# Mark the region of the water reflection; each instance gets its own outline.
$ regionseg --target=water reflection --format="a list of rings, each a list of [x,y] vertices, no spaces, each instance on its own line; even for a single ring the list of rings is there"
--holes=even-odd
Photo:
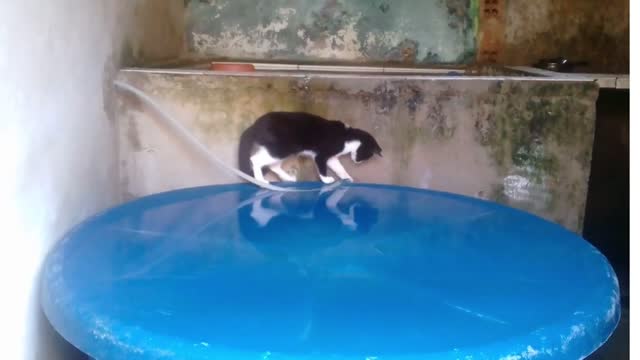
[[[360,354],[371,350],[380,355],[425,350],[446,351],[454,346],[472,346],[528,332],[574,311],[597,291],[608,292],[602,269],[607,263],[580,239],[538,219],[480,202],[422,191],[350,185],[316,192],[287,193],[264,191],[245,185],[188,190],[160,195],[128,204],[83,225],[49,257],[47,279],[56,304],[67,304],[73,312],[77,303],[90,315],[142,327],[153,333],[257,352],[273,349],[296,354],[318,351],[323,353]],[[461,341],[460,328],[467,334]]]
[[[340,241],[338,233],[344,233],[354,232],[362,234],[367,234],[378,220],[378,210],[362,197],[357,196],[349,196],[350,188],[343,187],[334,190],[304,193],[291,193],[259,192],[251,198],[251,206],[242,206],[238,208],[238,219],[242,233],[248,241],[259,241],[265,238],[265,234],[271,234],[282,231],[291,226],[298,230],[302,227],[321,227],[321,233]]]

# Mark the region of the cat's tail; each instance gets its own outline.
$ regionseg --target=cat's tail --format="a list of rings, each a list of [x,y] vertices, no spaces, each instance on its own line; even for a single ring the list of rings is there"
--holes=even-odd
[[[149,106],[157,113],[167,126],[183,140],[191,145],[198,151],[206,157],[210,164],[214,164],[222,169],[262,188],[275,191],[292,192],[305,192],[326,191],[335,187],[340,186],[341,182],[336,182],[328,186],[323,186],[319,188],[311,188],[279,187],[256,179],[251,175],[250,152],[255,140],[254,130],[252,126],[241,138],[240,154],[242,154],[240,164],[243,168],[244,172],[229,166],[216,156],[176,120],[145,93],[129,84],[117,80],[113,82],[117,88],[132,93]]]
[[[249,126],[242,134],[240,138],[238,154],[238,166],[239,170],[246,174],[250,176],[254,176],[250,160],[251,153],[254,143],[254,128]]]

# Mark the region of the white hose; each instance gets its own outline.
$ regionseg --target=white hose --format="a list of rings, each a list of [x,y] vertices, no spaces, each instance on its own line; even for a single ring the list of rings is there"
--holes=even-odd
[[[162,108],[147,95],[140,90],[128,84],[116,80],[114,83],[116,87],[134,94],[141,99],[157,112],[165,121],[165,123],[187,142],[194,146],[197,149],[212,163],[225,170],[237,176],[262,188],[275,191],[292,192],[302,192],[317,191],[322,189],[327,190],[329,188],[338,186],[341,183],[337,181],[330,185],[317,188],[308,189],[296,188],[288,188],[276,186],[256,179],[235,168],[229,166],[222,161],[213,154],[201,143]]]

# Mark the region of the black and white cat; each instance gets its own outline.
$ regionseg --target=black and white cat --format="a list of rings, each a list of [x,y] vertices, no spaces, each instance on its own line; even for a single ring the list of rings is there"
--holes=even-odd
[[[329,120],[312,114],[301,112],[272,112],[259,117],[256,122],[242,133],[239,146],[238,159],[239,169],[249,175],[253,175],[256,179],[265,182],[263,168],[267,167],[277,175],[282,181],[297,181],[295,177],[284,171],[281,166],[283,162],[287,157],[301,155],[313,158],[317,166],[320,178],[326,184],[336,181],[327,171],[332,170],[340,179],[353,181],[340,162],[339,157],[349,154],[352,160],[356,163],[365,161],[376,155],[382,156],[382,149],[372,135],[363,130],[349,127],[341,121]]]

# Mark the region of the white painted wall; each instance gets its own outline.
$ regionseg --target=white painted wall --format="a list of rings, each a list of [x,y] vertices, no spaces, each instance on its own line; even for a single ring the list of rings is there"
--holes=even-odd
[[[104,109],[103,84],[115,71],[125,37],[133,28],[135,8],[145,0],[75,0],[41,1],[25,0],[21,1],[0,1],[0,163],[3,169],[0,179],[0,284],[2,291],[0,310],[0,359],[68,359],[71,355],[57,345],[39,313],[36,284],[41,263],[48,250],[70,227],[87,216],[118,201],[115,130]]]

